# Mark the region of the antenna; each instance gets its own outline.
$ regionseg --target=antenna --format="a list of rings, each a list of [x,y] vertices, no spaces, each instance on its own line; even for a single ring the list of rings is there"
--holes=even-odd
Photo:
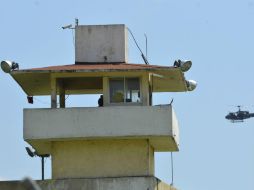
[[[173,152],[171,152],[171,183],[172,187],[174,183],[174,174],[173,161]]]
[[[146,64],[148,65],[149,63],[146,57],[145,55],[144,57],[144,55],[136,40],[133,34],[129,28],[127,26],[127,28],[133,39],[137,47],[141,53],[141,56],[145,63]]]
[[[145,38],[146,48],[146,57],[148,60],[148,52],[147,54],[148,50],[148,43],[147,36],[148,35],[144,34]]]

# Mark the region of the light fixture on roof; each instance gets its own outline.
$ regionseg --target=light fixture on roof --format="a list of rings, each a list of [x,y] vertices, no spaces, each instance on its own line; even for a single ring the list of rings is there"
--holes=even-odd
[[[1,61],[1,67],[4,72],[9,73],[13,70],[18,70],[19,68],[19,67],[18,63],[12,61],[4,60],[5,61]]]
[[[197,82],[193,80],[186,80],[186,84],[188,91],[192,91],[196,88],[197,84]]]
[[[191,68],[192,64],[193,63],[189,60],[182,61],[179,59],[180,60],[176,60],[174,63],[174,67],[179,67],[180,68],[182,72],[186,72],[187,71]]]

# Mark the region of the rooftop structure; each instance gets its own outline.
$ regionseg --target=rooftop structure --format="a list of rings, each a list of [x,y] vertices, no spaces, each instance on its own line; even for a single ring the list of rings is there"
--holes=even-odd
[[[79,63],[87,62],[96,63],[102,63],[106,62],[117,63],[122,62],[124,63],[128,62],[128,38],[127,31],[125,25],[122,24],[118,25],[91,25],[89,26],[85,25],[75,26],[75,61]]]

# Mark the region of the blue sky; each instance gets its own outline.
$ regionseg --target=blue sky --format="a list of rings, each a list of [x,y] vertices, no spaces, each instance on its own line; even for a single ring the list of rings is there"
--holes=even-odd
[[[193,67],[186,74],[186,79],[194,79],[199,83],[196,91],[183,93],[163,93],[154,95],[154,104],[168,103],[174,97],[174,108],[179,119],[181,140],[180,152],[174,154],[174,181],[176,188],[189,190],[240,189],[250,190],[254,189],[254,119],[250,119],[243,123],[233,124],[225,120],[224,116],[231,110],[237,110],[231,105],[244,105],[243,109],[248,109],[254,112],[254,95],[253,86],[254,76],[253,72],[254,68],[253,54],[254,44],[254,0],[215,0],[211,1],[175,0],[137,0],[121,1],[117,0],[99,1],[88,1],[74,0],[70,1],[28,0],[24,1],[12,0],[1,0],[0,35],[0,60],[13,60],[18,62],[21,68],[41,67],[53,65],[72,64],[74,60],[74,51],[71,31],[60,29],[64,25],[73,23],[75,18],[79,18],[80,24],[125,24],[131,29],[143,50],[145,46],[144,32],[148,37],[148,57],[151,64],[164,65],[172,65],[175,59],[192,59]],[[8,75],[0,71],[0,85],[1,89],[0,98],[0,180],[16,180],[28,175],[36,179],[40,179],[40,159],[27,157],[24,147],[28,145],[23,141],[22,132],[23,123],[22,109],[30,107],[49,107],[49,97],[38,97],[33,105],[27,104],[25,94],[13,79]],[[171,184],[170,161],[170,153],[165,153],[156,154],[156,176],[166,182]],[[130,38],[129,58],[131,63],[143,63],[139,52]],[[96,105],[97,97],[82,98],[81,104],[89,106]],[[75,106],[80,103],[80,98],[70,97],[67,104]],[[46,161],[46,177],[50,177],[50,160]]]

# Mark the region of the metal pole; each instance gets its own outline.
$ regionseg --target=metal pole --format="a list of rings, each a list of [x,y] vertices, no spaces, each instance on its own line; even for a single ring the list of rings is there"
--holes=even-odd
[[[75,18],[75,26],[78,26],[79,25],[79,21],[78,18]]]
[[[172,168],[171,172],[172,170],[171,176],[172,174],[172,180],[171,184],[173,187],[174,180],[173,182],[174,178],[174,174],[173,161],[173,153],[171,151],[171,170]]]
[[[42,180],[44,180],[44,156],[41,157],[41,161],[42,173]]]
[[[148,53],[148,47],[147,36],[148,35],[144,34],[146,41],[146,58],[148,61],[148,56],[147,51]]]

